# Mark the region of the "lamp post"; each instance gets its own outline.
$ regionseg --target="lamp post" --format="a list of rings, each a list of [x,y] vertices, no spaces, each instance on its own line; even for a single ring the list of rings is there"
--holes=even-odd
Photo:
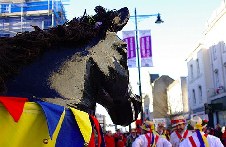
[[[137,58],[138,66],[138,77],[139,91],[139,95],[141,99],[141,121],[143,124],[143,104],[142,95],[141,80],[141,74],[140,59],[139,45],[138,36],[138,30],[137,17],[146,17],[157,16],[157,20],[154,22],[158,24],[165,22],[161,20],[160,13],[148,15],[137,15],[136,8],[135,9],[135,15],[133,16],[129,16],[131,17],[135,17],[135,29],[136,45]]]

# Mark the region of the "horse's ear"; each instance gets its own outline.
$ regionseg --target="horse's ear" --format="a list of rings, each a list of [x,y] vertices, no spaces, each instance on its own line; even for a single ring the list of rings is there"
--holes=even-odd
[[[112,29],[111,31],[117,32],[122,30],[125,25],[126,25],[128,21],[130,16],[129,11],[127,7],[123,7],[125,8],[122,8],[117,11],[116,10],[116,15],[113,20],[112,25]]]

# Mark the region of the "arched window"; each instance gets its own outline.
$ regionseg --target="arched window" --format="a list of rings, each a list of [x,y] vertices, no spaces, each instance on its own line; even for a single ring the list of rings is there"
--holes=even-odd
[[[191,79],[192,81],[194,77],[194,75],[193,71],[194,73],[193,69],[193,65],[191,63],[190,67]]]
[[[217,48],[214,44],[213,49],[213,59],[216,60],[217,58]]]
[[[199,92],[199,99],[200,101],[198,102],[202,103],[202,88],[200,84],[198,88]]]
[[[199,59],[196,59],[197,69],[197,75],[201,74],[200,73],[200,68]]]
[[[196,99],[195,90],[193,88],[192,92],[193,100],[193,104],[196,104]]]

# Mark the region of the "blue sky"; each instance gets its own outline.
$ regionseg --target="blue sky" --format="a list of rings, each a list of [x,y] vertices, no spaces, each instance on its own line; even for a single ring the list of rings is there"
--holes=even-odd
[[[108,9],[118,9],[124,7],[128,7],[132,16],[136,7],[137,15],[149,15],[159,13],[161,14],[162,20],[164,20],[164,24],[155,24],[156,17],[151,17],[138,22],[138,29],[143,30],[151,30],[152,40],[152,47],[153,61],[154,67],[146,69],[141,69],[144,71],[146,70],[150,73],[157,73],[161,75],[168,75],[174,79],[176,79],[182,76],[187,76],[187,66],[185,60],[189,53],[194,50],[200,39],[205,28],[207,21],[211,16],[216,9],[220,6],[223,0],[129,0],[81,0],[77,1],[75,0],[71,0],[70,4],[66,8],[68,19],[70,20],[74,17],[78,17],[83,15],[85,9],[89,15],[94,14],[94,7],[100,5]],[[134,20],[130,20],[128,24],[124,28],[124,30],[134,30],[135,28]],[[130,70],[134,75],[132,76],[138,77],[137,73],[137,69],[132,69],[134,70]],[[101,107],[98,107],[98,111],[107,114]],[[118,34],[120,38],[121,36],[120,31]],[[136,85],[136,81],[132,85],[132,86]],[[138,93],[137,91],[134,93]]]
[[[212,14],[214,10],[218,8],[223,0],[156,0],[99,0],[70,0],[70,4],[66,8],[68,19],[70,20],[74,17],[78,17],[83,15],[85,9],[89,15],[94,14],[94,10],[95,6],[100,5],[108,9],[118,9],[124,7],[128,7],[130,11],[131,15],[134,15],[134,9],[137,8],[137,15],[141,15],[144,14],[149,15],[153,14],[160,13],[162,18],[165,22],[162,24],[155,24],[156,17],[150,17],[138,22],[138,29],[150,29],[152,36],[152,43],[153,61],[154,67],[150,69],[152,73],[158,73],[161,75],[168,75],[175,79],[178,77],[187,75],[187,69],[185,60],[189,52],[193,50],[195,45],[196,45],[201,37],[203,31],[205,27],[205,24]],[[135,26],[132,19],[123,30],[134,30]]]

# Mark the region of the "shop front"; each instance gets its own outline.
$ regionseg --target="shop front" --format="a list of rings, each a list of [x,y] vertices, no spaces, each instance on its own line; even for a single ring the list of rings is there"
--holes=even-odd
[[[213,118],[214,126],[217,124],[221,124],[219,125],[224,126],[226,125],[226,96],[219,98],[211,101],[212,106],[213,104],[212,110],[213,114]]]

